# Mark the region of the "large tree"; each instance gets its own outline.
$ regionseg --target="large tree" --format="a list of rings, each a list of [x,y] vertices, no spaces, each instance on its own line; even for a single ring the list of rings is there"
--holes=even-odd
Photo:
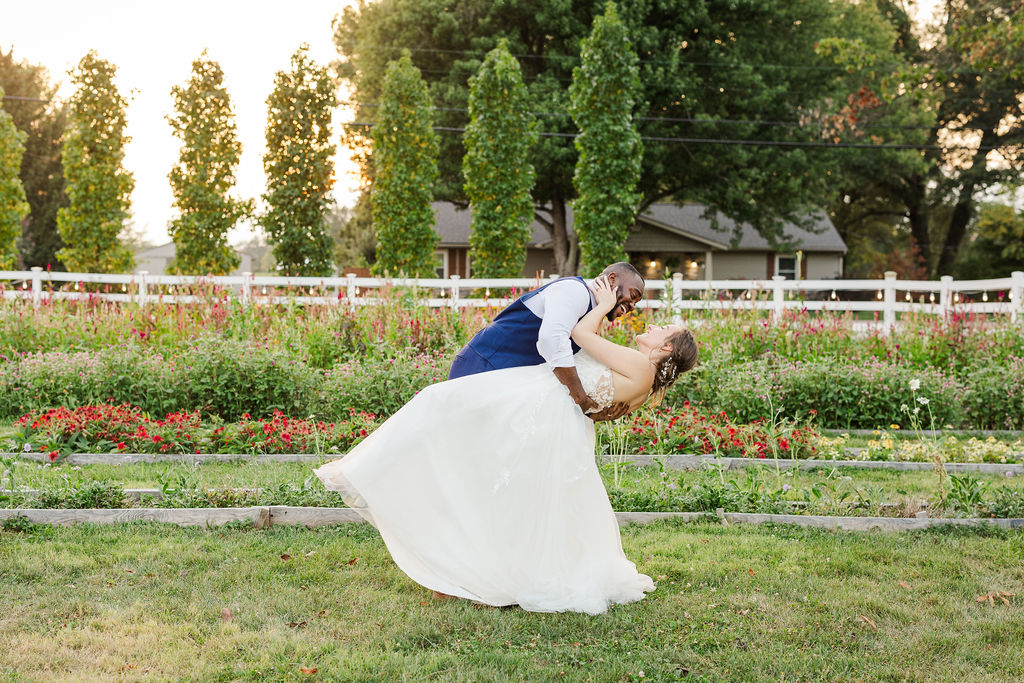
[[[25,191],[19,176],[24,150],[24,142],[27,135],[16,128],[11,117],[3,108],[4,90],[0,87],[0,270],[14,270],[18,264],[18,239],[21,234],[23,221],[29,213],[29,206],[25,198]]]
[[[129,138],[125,134],[127,102],[115,86],[116,67],[90,51],[79,63],[71,77],[76,89],[69,103],[68,127],[64,139],[62,158],[69,204],[58,212],[58,229],[65,245],[56,255],[71,272],[130,272],[134,261],[132,252],[118,239],[129,216],[130,198],[134,185],[132,175],[123,167],[124,147]]]
[[[331,202],[330,194],[334,181],[331,159],[335,152],[330,126],[336,99],[333,83],[326,69],[311,59],[304,44],[291,58],[290,70],[276,73],[274,90],[268,99],[267,148],[263,161],[267,180],[267,190],[263,197],[269,208],[260,221],[269,238],[279,271],[293,275],[327,276],[333,274],[332,249],[326,217]]]
[[[434,269],[433,252],[439,238],[433,229],[435,217],[431,205],[433,184],[437,176],[437,136],[433,130],[429,96],[423,79],[406,51],[389,66],[385,75],[381,94],[379,118],[373,130],[373,148],[374,178],[371,196],[373,219],[378,238],[375,270],[379,273],[420,277],[431,275]]]
[[[920,146],[916,152],[886,151],[877,155],[845,158],[841,166],[842,202],[832,209],[836,224],[853,244],[867,231],[875,231],[887,222],[904,252],[916,255],[922,272],[934,276],[952,273],[958,252],[976,217],[978,204],[988,194],[1019,183],[1024,164],[1024,32],[1020,31],[1024,11],[1018,1],[967,2],[960,0],[946,2],[943,22],[932,30],[933,47],[924,48],[904,11],[893,0],[877,0],[898,35],[888,59],[867,70],[855,68],[852,77],[879,94],[884,103],[874,124],[888,143],[904,142]],[[859,66],[846,55],[845,62],[850,68]]]
[[[465,190],[473,209],[470,242],[474,275],[481,278],[519,277],[524,266],[527,246],[532,235],[533,206],[531,196],[535,175],[530,159],[530,152],[537,139],[535,118],[529,112],[528,92],[523,82],[519,64],[508,51],[506,42],[501,42],[485,59],[478,72],[470,78],[469,118],[464,138],[466,150],[462,166],[466,181]]]
[[[863,3],[810,0],[711,0],[702,3],[671,0],[658,3],[623,3],[621,13],[638,57],[642,92],[636,118],[645,149],[639,186],[643,207],[658,200],[698,201],[740,220],[751,222],[768,237],[779,238],[784,219],[807,223],[807,209],[820,206],[835,188],[828,172],[836,163],[830,150],[798,146],[816,140],[801,124],[809,111],[821,111],[829,96],[836,102],[841,93],[833,63],[813,51],[817,41],[843,34],[872,42],[879,26],[876,9]],[[407,47],[427,82],[442,129],[437,197],[464,202],[460,129],[466,125],[467,82],[489,50],[504,38],[522,65],[533,111],[541,117],[540,138],[531,158],[538,176],[533,194],[536,217],[550,229],[557,269],[563,274],[574,271],[572,236],[566,229],[567,205],[576,196],[572,181],[576,157],[567,89],[579,60],[580,41],[588,34],[595,13],[603,11],[605,1],[541,4],[519,0],[497,3],[486,0],[381,0],[348,9],[335,22],[335,41],[341,55],[340,75],[350,83],[358,124],[376,121],[385,64]],[[364,125],[348,128],[349,140],[367,151]]]
[[[574,228],[579,240],[581,272],[588,277],[595,277],[610,263],[628,260],[624,247],[642,197],[635,189],[641,172],[642,146],[631,115],[640,90],[637,61],[627,30],[613,4],[609,2],[604,14],[596,17],[590,36],[582,41],[580,66],[574,70],[570,94],[570,112],[580,131],[574,143],[579,154],[574,173],[574,186],[578,195],[573,205],[575,219]]]
[[[0,51],[0,87],[7,93],[2,106],[11,116],[16,127],[27,135],[20,176],[30,208],[30,214],[23,224],[19,249],[22,265],[58,269],[64,267],[56,260],[56,253],[64,246],[57,229],[57,211],[67,204],[61,160],[61,140],[66,123],[66,107],[54,99],[56,88],[43,66],[15,59],[10,48],[6,54]]]
[[[168,118],[175,136],[181,141],[179,160],[169,174],[176,206],[181,214],[172,220],[169,231],[177,249],[169,269],[173,272],[195,275],[225,275],[239,266],[239,257],[227,242],[227,233],[241,219],[251,213],[251,203],[230,196],[241,152],[230,97],[223,83],[223,71],[218,63],[207,58],[205,52],[192,65],[192,73],[185,85],[172,87],[175,114]]]

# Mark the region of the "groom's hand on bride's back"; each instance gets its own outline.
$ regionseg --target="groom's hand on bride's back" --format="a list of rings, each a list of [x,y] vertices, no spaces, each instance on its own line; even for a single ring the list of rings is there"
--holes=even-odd
[[[619,402],[610,405],[602,410],[588,415],[594,422],[600,422],[614,420],[625,415],[629,412],[629,402]]]

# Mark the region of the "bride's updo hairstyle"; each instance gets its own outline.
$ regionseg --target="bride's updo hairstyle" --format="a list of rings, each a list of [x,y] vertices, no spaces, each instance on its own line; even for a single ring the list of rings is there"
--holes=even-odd
[[[655,374],[651,392],[651,405],[655,406],[661,403],[667,390],[680,375],[693,368],[697,361],[698,351],[696,343],[691,334],[687,329],[670,336],[666,343],[671,344],[671,351],[655,364]]]

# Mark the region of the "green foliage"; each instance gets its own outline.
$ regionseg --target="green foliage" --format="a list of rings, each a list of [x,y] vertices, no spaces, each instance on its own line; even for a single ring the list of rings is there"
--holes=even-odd
[[[184,86],[176,86],[171,90],[176,114],[168,118],[175,135],[182,143],[178,162],[168,175],[180,215],[172,220],[169,230],[176,247],[176,256],[168,268],[172,272],[193,275],[225,275],[239,266],[239,257],[227,243],[227,232],[242,218],[251,213],[252,203],[230,198],[228,194],[235,182],[235,172],[241,152],[230,98],[223,84],[223,71],[217,62],[207,59],[204,54],[192,63],[192,75]]]
[[[336,148],[331,140],[330,123],[336,100],[333,83],[326,68],[317,64],[308,56],[308,46],[303,45],[291,58],[291,70],[276,73],[274,90],[268,99],[267,150],[263,160],[267,181],[267,191],[264,198],[270,208],[260,221],[272,244],[278,271],[292,275],[325,276],[333,274],[331,242],[328,233],[326,214],[330,203],[329,194],[334,182],[331,159]]]
[[[321,393],[320,405],[328,415],[344,415],[352,411],[369,411],[386,418],[396,412],[417,393],[428,385],[445,380],[450,363],[447,358],[430,355],[407,355],[394,358],[366,363],[347,363],[337,366],[328,372]]]
[[[129,403],[155,414],[199,409],[206,413],[232,419],[246,412],[255,415],[266,415],[277,409],[288,414],[308,415],[318,384],[319,372],[279,350],[263,349],[244,342],[200,338],[178,353],[165,356],[131,346],[124,348],[112,347],[99,352],[81,352],[69,354],[54,352],[30,354],[21,359],[0,364],[0,416],[18,416],[32,410],[110,403]]]
[[[434,270],[433,250],[439,239],[433,228],[435,218],[431,205],[433,198],[433,184],[437,176],[437,137],[432,128],[431,101],[419,70],[413,65],[408,51],[388,67],[381,90],[379,117],[373,130],[374,180],[371,195],[373,223],[378,235],[377,260],[374,269],[377,273],[423,277],[432,275]]]
[[[134,261],[132,253],[118,239],[129,216],[130,196],[135,183],[131,174],[123,167],[127,102],[114,85],[116,67],[91,51],[80,62],[71,79],[78,88],[71,98],[62,156],[69,205],[58,211],[58,229],[65,246],[57,254],[59,260],[72,272],[130,272]]]
[[[15,100],[8,98],[2,106],[11,116],[16,127],[27,135],[20,175],[30,209],[29,217],[23,222],[19,250],[23,267],[38,266],[56,270],[62,268],[55,255],[63,245],[57,230],[57,210],[67,204],[61,158],[61,140],[66,124],[66,106],[55,98],[57,87],[51,83],[45,66],[24,61],[15,61],[12,48],[6,54],[0,53],[0,89],[21,99]]]
[[[16,128],[10,115],[3,110],[4,90],[0,87],[0,270],[15,270],[18,264],[18,240],[22,232],[22,222],[29,213],[29,207],[25,197],[25,191],[19,176],[24,152],[24,144],[27,136]]]
[[[1005,277],[1018,270],[1024,270],[1024,212],[1019,212],[1009,205],[990,203],[982,206],[974,226],[974,230],[961,255],[956,267],[957,277],[963,279]]]
[[[571,103],[570,112],[580,131],[575,143],[579,155],[573,180],[578,196],[574,203],[574,228],[579,239],[581,273],[590,277],[596,276],[610,263],[629,260],[623,247],[643,195],[635,191],[641,172],[643,150],[641,140],[632,119],[632,113],[640,92],[637,59],[626,27],[620,19],[613,3],[608,3],[604,14],[596,17],[590,36],[581,43],[581,65],[574,70],[570,91]]]
[[[466,153],[463,159],[463,172],[466,178],[465,190],[472,207],[472,227],[469,239],[474,276],[485,278],[519,277],[526,257],[526,248],[532,235],[533,207],[530,192],[536,177],[530,158],[530,152],[537,139],[536,124],[529,110],[529,97],[518,62],[508,51],[507,42],[503,41],[489,53],[478,71],[469,81],[469,121],[464,136]]]

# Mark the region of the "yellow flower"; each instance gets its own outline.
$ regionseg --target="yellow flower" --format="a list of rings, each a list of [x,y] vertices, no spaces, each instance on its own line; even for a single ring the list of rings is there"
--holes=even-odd
[[[880,435],[880,431],[876,429],[877,430],[873,430],[873,435],[877,436]]]
[[[890,424],[890,429],[898,430],[900,429],[900,425],[898,424],[892,423],[894,424]]]

